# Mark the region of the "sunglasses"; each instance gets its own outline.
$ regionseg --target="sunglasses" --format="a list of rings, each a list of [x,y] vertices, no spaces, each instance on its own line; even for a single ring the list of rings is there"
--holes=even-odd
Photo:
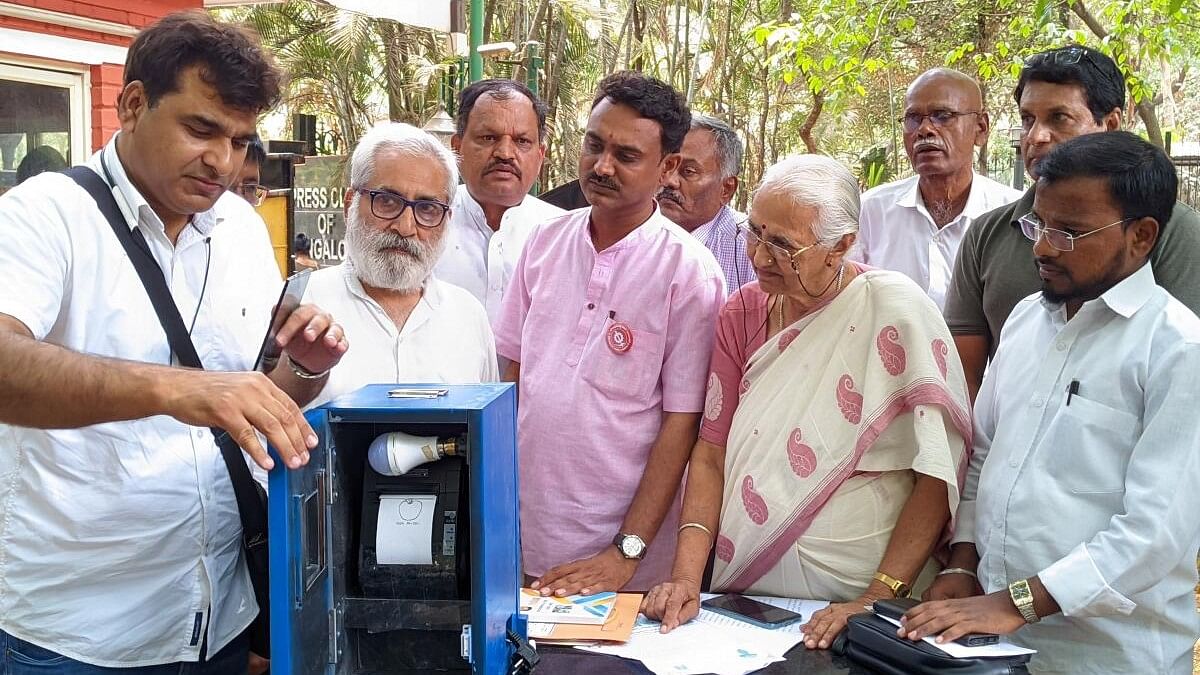
[[[1082,59],[1092,60],[1087,50],[1080,46],[1075,45],[1039,53],[1031,55],[1024,60],[1025,67],[1035,67],[1047,63],[1060,66],[1070,66],[1078,64]]]

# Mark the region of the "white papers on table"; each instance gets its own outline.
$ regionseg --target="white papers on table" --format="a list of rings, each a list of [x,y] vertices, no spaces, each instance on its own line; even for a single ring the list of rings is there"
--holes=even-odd
[[[1001,637],[999,642],[995,644],[970,647],[955,642],[937,643],[933,637],[924,637],[924,641],[952,657],[962,658],[1001,657],[1036,653],[1036,650],[1020,647]],[[897,626],[901,625],[899,621],[890,617],[877,614],[876,615]]]
[[[377,521],[376,538],[376,559],[378,564],[432,564],[432,529],[437,497],[433,495],[383,495],[380,499]]]
[[[766,629],[702,609],[697,618],[667,634],[659,633],[660,624],[640,616],[629,641],[623,644],[577,647],[585,650],[639,660],[655,674],[686,675],[708,673],[719,675],[743,675],[784,659],[784,654],[801,641],[800,625],[806,622],[813,612],[829,604],[825,602],[756,597],[755,599],[802,614],[803,620],[778,629]]]

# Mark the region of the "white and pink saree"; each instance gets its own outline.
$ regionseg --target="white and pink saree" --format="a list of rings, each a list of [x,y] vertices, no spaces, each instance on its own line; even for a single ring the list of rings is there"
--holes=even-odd
[[[955,513],[969,455],[971,433],[970,406],[964,376],[949,332],[936,307],[907,276],[873,269],[859,274],[836,298],[772,337],[748,358],[726,446],[725,479],[713,588],[737,592],[754,591],[796,596],[808,590],[755,587],[765,577],[780,581],[780,566],[794,566],[805,559],[818,560],[803,576],[828,574],[840,578],[809,584],[810,588],[843,588],[841,576],[865,576],[857,586],[865,588],[886,547],[895,516],[883,527],[866,527],[854,519],[865,510],[851,501],[884,499],[883,511],[898,514],[911,489],[912,471],[940,478],[948,486],[950,514]],[[711,376],[706,417],[722,405],[721,383]],[[841,530],[862,533],[840,543],[826,535]],[[821,519],[822,536],[805,539],[812,525]]]

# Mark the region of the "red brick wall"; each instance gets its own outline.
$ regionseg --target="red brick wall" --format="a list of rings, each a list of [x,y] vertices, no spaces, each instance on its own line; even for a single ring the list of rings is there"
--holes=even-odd
[[[177,10],[202,7],[202,0],[9,0],[16,4],[142,28],[169,13]],[[92,131],[90,141],[94,150],[100,147],[118,128],[115,106],[121,88],[123,69],[121,65],[104,64],[90,67]],[[126,47],[132,42],[132,38],[53,24],[0,16],[0,27],[10,28]]]
[[[92,131],[91,138],[92,150],[99,149],[117,130],[119,126],[116,108],[117,98],[122,89],[123,79],[123,66],[114,64],[103,64],[91,67],[91,113]]]

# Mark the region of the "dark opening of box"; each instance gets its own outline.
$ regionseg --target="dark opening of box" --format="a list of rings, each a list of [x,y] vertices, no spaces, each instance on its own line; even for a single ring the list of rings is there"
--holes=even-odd
[[[332,549],[329,553],[333,575],[334,596],[343,629],[338,632],[339,672],[364,675],[471,672],[461,653],[462,626],[470,624],[471,597],[469,469],[467,450],[418,466],[401,476],[383,476],[368,466],[367,448],[379,435],[396,431],[420,437],[465,436],[466,426],[360,423],[340,421],[332,425],[333,465]],[[427,564],[378,564],[376,533],[381,501],[407,509],[414,519],[432,497],[434,509]]]

